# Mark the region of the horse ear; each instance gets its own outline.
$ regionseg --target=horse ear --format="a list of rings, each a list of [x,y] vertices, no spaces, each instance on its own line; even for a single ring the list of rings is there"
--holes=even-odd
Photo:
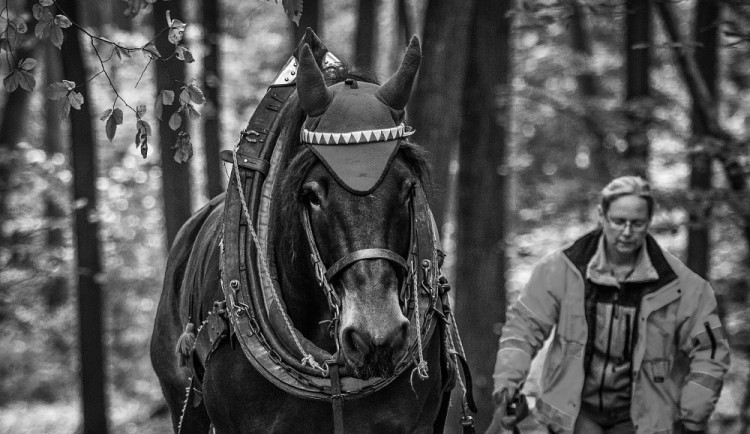
[[[303,45],[308,44],[310,47],[317,64],[321,67],[324,59],[329,50],[327,48],[320,39],[310,27],[307,27],[304,35],[293,54],[295,58],[300,59],[300,53]]]
[[[327,87],[322,73],[317,64],[309,44],[304,44],[300,51],[297,85],[298,94],[302,108],[307,115],[312,117],[322,115],[328,107],[333,98],[333,94]]]
[[[412,85],[421,61],[421,52],[420,43],[418,38],[415,34],[411,39],[403,60],[396,73],[384,84],[376,91],[376,96],[384,103],[393,109],[400,110],[404,109],[408,101],[410,94]]]

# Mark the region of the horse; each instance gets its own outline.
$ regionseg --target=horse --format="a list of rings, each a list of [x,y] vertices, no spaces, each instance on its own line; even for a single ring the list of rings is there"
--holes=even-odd
[[[242,132],[241,146],[223,156],[234,164],[227,192],[213,199],[183,225],[170,251],[151,342],[151,360],[170,410],[175,433],[243,433],[374,432],[405,433],[442,432],[458,363],[451,333],[445,281],[439,274],[441,255],[436,229],[422,190],[429,177],[425,150],[408,139],[413,131],[403,125],[404,111],[421,57],[419,40],[413,37],[398,71],[381,87],[371,74],[359,72],[337,61],[310,29],[256,112],[260,127]]]

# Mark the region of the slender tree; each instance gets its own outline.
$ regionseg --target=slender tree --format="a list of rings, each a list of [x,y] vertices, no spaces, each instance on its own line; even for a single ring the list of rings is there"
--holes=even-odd
[[[75,215],[75,230],[78,278],[78,308],[80,341],[83,418],[83,434],[101,434],[107,432],[107,401],[105,393],[105,379],[102,316],[102,294],[100,283],[102,273],[98,227],[96,190],[97,168],[92,115],[89,104],[83,104],[80,110],[70,110],[70,142],[72,146],[72,157],[74,200],[77,205]],[[67,79],[80,84],[80,91],[85,101],[89,100],[87,68],[83,60],[80,32],[69,32],[67,42],[62,45],[63,72]],[[57,0],[59,4],[72,20],[78,20],[78,6],[76,0]]]
[[[219,92],[221,83],[221,63],[219,41],[221,33],[219,22],[221,2],[217,1],[204,0],[202,4],[204,35],[204,44],[206,52],[203,61],[204,72],[203,77],[203,87],[206,103],[203,115],[204,121],[205,161],[206,166],[207,188],[209,197],[214,197],[223,191],[221,168],[222,163],[219,158],[221,139],[220,121],[221,103]]]
[[[322,5],[320,0],[304,0],[302,14],[298,25],[294,23],[290,23],[292,30],[292,39],[291,43],[292,49],[295,49],[300,41],[303,37],[307,28],[309,27],[314,30],[316,34],[321,35],[321,30],[322,22],[321,11]]]
[[[18,89],[7,95],[0,122],[0,148],[4,152],[10,152],[15,149],[18,143],[27,139],[28,135],[27,122],[32,93],[22,89]],[[10,158],[0,159],[0,221],[4,221],[8,218],[7,205],[7,199],[9,192],[11,175],[13,171],[13,163]],[[17,49],[15,55],[15,60],[33,57],[36,40],[32,38],[26,38]],[[6,245],[11,242],[5,238],[4,231],[0,231],[0,244]],[[27,1],[25,6],[30,10],[33,2]]]
[[[649,77],[651,46],[651,8],[649,0],[627,0],[626,5],[626,65],[625,69],[626,91],[626,104],[629,108],[627,115],[629,122],[626,138],[628,146],[623,156],[625,169],[631,174],[636,174],[646,177],[649,153],[648,126],[650,115],[646,110],[644,102],[650,95]]]
[[[457,321],[463,332],[465,348],[474,379],[474,395],[480,411],[476,415],[477,427],[481,432],[489,425],[493,412],[491,395],[493,387],[492,377],[500,328],[505,321],[506,302],[505,293],[505,274],[507,267],[505,253],[506,219],[506,183],[509,172],[506,163],[506,135],[508,108],[499,104],[497,96],[509,83],[510,57],[509,50],[510,24],[507,15],[509,2],[478,1],[473,14],[468,64],[462,101],[462,121],[459,152],[457,236],[457,261],[456,286],[462,295],[456,299],[456,313]]]
[[[717,30],[719,14],[718,2],[706,0],[699,0],[696,4],[694,30],[696,43],[695,58],[701,76],[713,98],[716,98],[718,54],[717,49]],[[691,210],[688,232],[687,265],[695,272],[705,278],[708,273],[708,253],[710,249],[709,224],[710,207],[707,201],[699,204],[698,209]],[[712,167],[710,154],[701,149],[701,137],[707,135],[709,130],[694,107],[692,118],[693,124],[694,148],[690,160],[691,169],[690,180],[690,189],[705,192],[712,188]],[[693,105],[700,104],[700,101],[693,101]]]
[[[355,45],[355,62],[357,66],[371,70],[373,67],[373,60],[375,52],[375,47],[376,29],[375,22],[377,10],[376,6],[378,2],[371,0],[359,0],[357,16],[357,23]]]
[[[417,83],[410,102],[409,122],[419,133],[420,144],[426,147],[431,153],[433,190],[428,196],[438,227],[442,229],[448,207],[449,166],[457,146],[463,117],[461,104],[467,65],[471,16],[475,1],[459,0],[431,0],[427,6],[424,31],[423,58]]]
[[[191,215],[191,201],[189,164],[179,164],[174,160],[172,148],[178,140],[178,133],[171,128],[168,122],[159,122],[159,135],[164,211],[168,246],[171,246],[181,226]],[[175,89],[175,81],[184,83],[186,75],[185,64],[177,58],[173,58],[156,67],[156,89]],[[153,24],[156,35],[168,25],[166,18],[168,9],[172,19],[182,19],[182,0],[173,0],[169,2],[158,1],[153,4]],[[168,56],[175,48],[162,33],[154,42],[157,49],[162,55]],[[178,105],[164,105],[162,119],[167,120],[177,109]],[[183,116],[183,122],[188,122],[187,116]],[[180,94],[178,89],[175,94]]]
[[[570,20],[571,46],[578,55],[584,59],[585,69],[577,75],[578,88],[586,103],[586,107],[595,107],[593,103],[600,95],[600,87],[594,74],[589,70],[588,66],[593,55],[593,51],[586,9],[580,5],[578,1],[571,2],[572,12]],[[607,132],[600,128],[589,129],[596,139],[591,147],[590,152],[592,163],[592,168],[595,172],[598,179],[610,179],[610,171],[604,145]]]
[[[51,252],[64,247],[64,232],[59,222],[64,218],[65,214],[55,190],[49,190],[44,193],[45,209],[45,218],[51,223],[48,227],[46,235],[46,245]],[[45,126],[44,141],[44,147],[49,157],[65,151],[62,134],[62,122],[60,116],[58,104],[46,103],[44,109]],[[50,44],[41,44],[41,48],[44,52],[44,73],[46,78],[45,83],[51,83],[60,82],[63,78],[60,50]],[[55,308],[63,304],[67,298],[67,279],[62,275],[53,275],[45,285],[43,291],[47,305],[51,308]]]

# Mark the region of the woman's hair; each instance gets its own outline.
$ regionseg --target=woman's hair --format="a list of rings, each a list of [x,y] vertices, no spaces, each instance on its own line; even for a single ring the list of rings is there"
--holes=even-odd
[[[604,213],[607,213],[612,202],[621,197],[629,195],[633,195],[645,199],[647,203],[649,217],[652,217],[655,205],[655,201],[652,195],[650,187],[648,182],[642,178],[637,176],[623,176],[614,179],[601,190],[601,206]]]

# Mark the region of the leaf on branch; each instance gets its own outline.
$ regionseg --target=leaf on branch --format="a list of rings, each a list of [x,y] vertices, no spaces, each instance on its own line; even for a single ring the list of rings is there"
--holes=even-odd
[[[111,143],[116,133],[117,126],[123,124],[123,114],[121,109],[116,108],[113,110],[108,110],[104,113],[107,115],[106,130],[106,134]]]
[[[163,90],[161,93],[161,97],[165,105],[170,105],[174,102],[174,98],[175,96],[174,91],[170,90]]]
[[[123,122],[124,117],[123,114],[122,110],[120,108],[116,108],[113,110],[112,117],[114,118],[117,125],[121,125]]]
[[[152,134],[151,128],[149,123],[147,121],[140,119],[138,119],[137,124],[137,128],[140,129],[144,130],[144,131],[147,136],[151,136]]]
[[[193,104],[189,103],[187,104],[186,105],[188,114],[190,119],[196,119],[200,118],[200,114],[194,106]]]
[[[20,60],[18,64],[19,69],[26,71],[29,71],[36,67],[37,63],[38,63],[35,59],[31,58],[26,58],[21,60]]]
[[[60,82],[51,83],[46,90],[46,95],[48,99],[55,100],[59,100],[67,96],[68,92],[75,88],[75,82],[64,80]]]
[[[71,91],[67,96],[67,98],[70,103],[70,104],[74,109],[79,110],[81,107],[84,101],[84,99],[81,93],[73,91]]]
[[[174,100],[174,92],[170,90],[163,90],[157,97],[154,109],[156,117],[160,120],[162,120],[163,106],[172,104]]]
[[[154,44],[149,42],[146,46],[142,47],[142,52],[143,50],[144,55],[150,59],[156,59],[161,58],[161,55]]]
[[[63,101],[61,116],[64,120],[69,116],[70,109],[71,107],[77,110],[80,109],[84,101],[82,94],[71,90]]]
[[[299,21],[302,15],[303,9],[303,0],[282,0],[282,5],[287,16],[290,20],[299,25]]]
[[[20,86],[23,90],[32,91],[35,86],[35,77],[28,71],[17,68],[12,70],[8,76],[6,76],[3,82],[4,86],[8,92],[12,92]]]
[[[181,131],[183,132],[178,133],[178,137],[176,142],[172,149],[176,149],[173,159],[180,164],[189,161],[193,154],[193,148],[192,144],[190,140],[190,136],[187,132]]]
[[[42,5],[38,3],[32,6],[32,12],[33,16],[36,20],[40,21],[46,18],[47,17],[51,18],[52,16],[51,12],[48,10]]]
[[[62,28],[55,24],[53,24],[51,28],[50,35],[50,40],[52,44],[60,49],[62,45],[64,38]]]
[[[180,99],[180,104],[184,105],[190,102],[190,94],[188,91],[186,86],[185,86],[180,94],[179,101]]]
[[[186,46],[182,45],[178,45],[175,50],[175,54],[178,59],[183,61],[187,63],[192,63],[194,62],[194,58],[192,54]]]
[[[114,116],[109,116],[107,120],[106,125],[105,132],[106,130],[106,135],[111,143],[116,133],[117,125],[117,123]]]
[[[52,31],[52,28],[55,27],[51,13],[47,16],[40,18],[35,27],[35,36],[39,39],[45,39],[49,37]]]
[[[180,127],[182,122],[182,118],[179,112],[174,112],[171,116],[169,120],[169,127],[173,130],[177,131]]]
[[[54,19],[54,24],[61,28],[66,28],[71,27],[72,23],[68,17],[64,15],[57,15]]]
[[[182,41],[186,27],[185,23],[177,19],[173,20],[171,19],[170,10],[166,10],[166,20],[169,27],[168,39],[171,44],[178,45]]]
[[[136,108],[136,115],[139,120],[144,116],[147,111],[147,109],[145,105],[138,105]],[[149,136],[150,134],[150,128],[149,130]],[[146,125],[148,125],[147,122]]]
[[[135,141],[136,147],[141,149],[141,154],[144,159],[147,157],[148,147],[148,138],[151,134],[151,129],[149,123],[141,119],[138,119],[137,124],[137,132],[135,137]]]
[[[204,94],[200,88],[194,84],[189,84],[191,85],[186,86],[187,92],[188,92],[190,101],[191,101],[197,104],[204,104],[205,100]]]
[[[110,116],[113,111],[112,109],[107,109],[102,115],[100,118],[101,121],[105,120],[110,117]]]

